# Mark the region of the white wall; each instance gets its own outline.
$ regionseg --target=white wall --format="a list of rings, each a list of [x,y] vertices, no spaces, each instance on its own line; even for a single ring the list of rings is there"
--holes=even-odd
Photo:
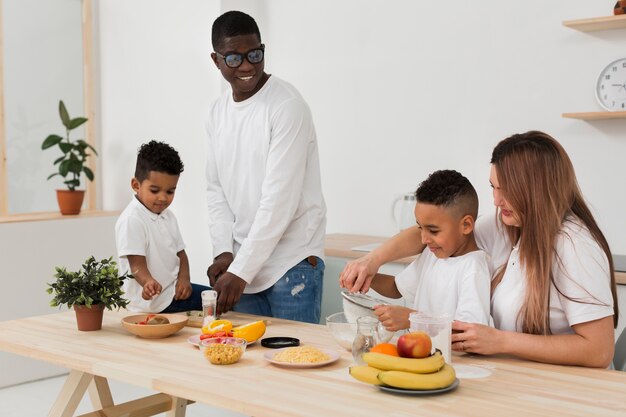
[[[219,15],[219,3],[200,0],[173,1],[169,0],[98,1],[100,33],[101,91],[102,128],[101,137],[101,169],[103,208],[107,210],[122,210],[132,197],[130,181],[134,173],[137,149],[141,144],[153,139],[166,141],[178,150],[185,166],[172,207],[177,216],[187,248],[193,282],[206,283],[206,270],[212,257],[209,242],[204,190],[204,132],[203,121],[209,104],[216,96],[220,87],[218,75],[213,69],[210,57],[210,29],[212,21]]]
[[[47,283],[54,282],[55,266],[64,266],[69,270],[77,270],[85,260],[91,256],[101,259],[115,255],[114,225],[117,216],[103,216],[101,217],[74,217],[61,220],[14,223],[0,223],[0,264],[2,268],[1,278],[3,287],[2,298],[0,305],[0,320],[9,320],[39,315],[56,313],[60,310],[49,306],[52,296],[46,293]],[[5,352],[0,352],[0,387],[67,372],[66,369]]]
[[[267,47],[266,70],[295,84],[309,102],[316,123],[320,148],[324,191],[328,206],[328,231],[391,236],[396,231],[389,209],[394,196],[411,190],[433,170],[453,167],[468,176],[480,193],[483,214],[492,212],[488,177],[490,151],[499,140],[511,134],[532,129],[546,130],[562,142],[576,165],[579,182],[615,253],[626,253],[626,219],[621,213],[626,201],[622,160],[626,154],[626,123],[622,120],[590,123],[561,118],[563,112],[600,110],[592,93],[596,77],[604,65],[623,54],[625,31],[582,33],[561,26],[564,20],[611,14],[610,6],[584,0],[554,1],[529,0],[520,8],[498,0],[459,3],[371,0],[320,0],[222,1],[220,5],[202,1],[130,0],[122,2],[106,1],[100,3],[103,131],[103,200],[106,209],[122,209],[131,195],[128,185],[138,144],[153,138],[165,139],[179,149],[186,165],[174,206],[189,249],[194,280],[203,279],[210,253],[204,206],[203,137],[202,121],[208,104],[220,92],[221,77],[210,61],[210,24],[223,11],[236,8],[255,14]]]

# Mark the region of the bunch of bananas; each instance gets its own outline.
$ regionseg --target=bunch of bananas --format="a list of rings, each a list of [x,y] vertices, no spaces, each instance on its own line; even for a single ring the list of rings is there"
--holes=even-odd
[[[383,385],[398,388],[416,390],[429,390],[445,388],[451,385],[456,379],[454,368],[445,362],[441,352],[437,351],[432,355],[421,359],[399,357],[385,354],[370,352],[364,353],[362,357],[368,366],[353,366],[349,368],[350,375],[359,381],[375,385]]]

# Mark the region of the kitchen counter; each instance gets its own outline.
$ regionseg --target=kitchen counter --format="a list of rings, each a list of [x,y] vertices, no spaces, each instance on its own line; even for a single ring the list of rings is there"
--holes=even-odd
[[[409,416],[421,415],[434,417],[461,416],[499,417],[504,416],[626,416],[624,397],[626,372],[550,365],[508,358],[453,354],[453,365],[466,365],[489,376],[476,379],[462,379],[456,390],[441,395],[396,395],[383,392],[376,387],[356,381],[349,376],[347,368],[353,364],[351,354],[338,346],[324,326],[272,318],[265,336],[297,336],[303,344],[313,344],[337,350],[340,354],[339,361],[321,368],[301,369],[276,367],[263,358],[268,350],[258,343],[249,347],[239,363],[225,366],[210,365],[197,348],[187,342],[187,337],[198,333],[198,329],[186,327],[173,336],[163,339],[141,339],[125,331],[120,322],[127,312],[105,311],[103,327],[101,331],[77,332],[73,311],[0,322],[0,349],[72,369],[67,381],[48,417],[71,417],[80,399],[91,383],[92,401],[99,407],[109,407],[113,404],[107,378],[154,390],[159,393],[134,402],[133,407],[171,409],[168,416],[183,416],[188,400],[199,402],[257,417],[292,416],[300,417]],[[243,322],[260,318],[239,314],[236,321]],[[107,415],[94,412],[82,417]]]
[[[364,256],[367,252],[357,251],[352,250],[353,247],[381,243],[390,238],[361,235],[345,234],[327,234],[325,242],[325,252],[326,256],[340,257],[354,259]],[[615,276],[617,284],[626,285],[626,272],[620,272],[616,271]],[[415,257],[407,257],[394,262],[406,264],[410,263]]]

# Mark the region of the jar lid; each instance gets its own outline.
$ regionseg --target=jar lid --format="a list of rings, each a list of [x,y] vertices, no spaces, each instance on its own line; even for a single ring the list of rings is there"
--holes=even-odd
[[[299,339],[291,337],[269,337],[261,340],[261,345],[264,347],[276,349],[277,348],[282,348],[286,347],[299,346],[300,342]]]

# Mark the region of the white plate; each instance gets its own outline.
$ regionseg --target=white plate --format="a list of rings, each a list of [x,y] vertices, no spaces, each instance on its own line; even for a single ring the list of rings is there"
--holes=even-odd
[[[444,388],[431,390],[418,390],[404,389],[385,386],[378,386],[379,389],[383,391],[406,395],[430,395],[443,393],[454,390],[458,387],[459,383],[459,379],[455,379],[455,381],[449,386]]]
[[[464,365],[452,364],[453,368],[455,369],[456,377],[460,379],[471,379],[484,378],[490,376],[493,372],[487,369],[481,367],[469,365]]]
[[[278,366],[292,368],[311,368],[324,366],[333,363],[339,359],[340,355],[337,351],[331,349],[325,348],[318,348],[323,352],[330,356],[330,359],[326,361],[313,363],[291,363],[274,361],[273,359],[276,354],[287,349],[290,349],[290,347],[267,351],[264,355],[264,358],[273,364]]]
[[[200,340],[200,336],[201,335],[198,334],[188,337],[187,342],[197,347],[199,347]],[[247,343],[247,346],[253,345],[258,341],[254,341],[254,342]]]

